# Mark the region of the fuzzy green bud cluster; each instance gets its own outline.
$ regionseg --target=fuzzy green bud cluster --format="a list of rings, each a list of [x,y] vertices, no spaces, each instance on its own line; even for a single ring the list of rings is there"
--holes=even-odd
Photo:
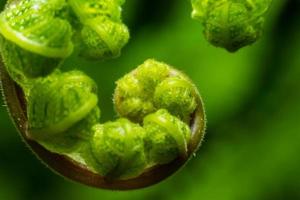
[[[209,42],[215,46],[224,48],[231,52],[234,52],[243,47],[252,44],[258,40],[262,34],[263,30],[264,15],[270,7],[272,0],[192,0],[192,6],[193,8],[192,17],[200,21],[204,27],[204,35]]]
[[[0,52],[9,73],[12,78],[21,85],[26,84],[26,80],[48,75],[61,65],[63,61],[73,53],[74,47],[84,56],[88,58],[101,59],[115,57],[119,55],[121,50],[127,42],[129,38],[129,32],[127,28],[121,21],[121,5],[125,2],[118,0],[103,0],[99,1],[95,0],[22,0],[18,1],[8,1],[4,10],[0,15]]]
[[[117,84],[122,83],[122,89],[117,87],[116,91],[121,91],[133,98],[148,98],[152,108],[146,112],[135,116],[134,120],[128,115],[111,122],[99,124],[100,113],[97,103],[97,88],[95,82],[82,72],[78,71],[63,72],[57,71],[46,77],[35,79],[27,90],[28,137],[37,142],[50,151],[69,156],[76,154],[80,156],[80,162],[87,164],[88,168],[101,175],[111,179],[128,179],[136,177],[152,167],[169,163],[179,157],[185,158],[189,156],[188,148],[191,137],[190,121],[183,121],[194,112],[197,106],[201,106],[196,99],[200,99],[195,87],[185,75],[163,63],[152,60],[148,60],[142,65],[119,80]],[[146,110],[145,107],[134,105],[134,109]],[[133,82],[133,74],[140,78],[138,82]]]
[[[94,135],[91,141],[91,145],[88,156],[86,153],[84,156],[86,162],[98,173],[109,178],[126,179],[133,178],[141,174],[148,168],[158,165],[166,164],[171,162],[178,157],[187,157],[188,150],[187,148],[191,135],[191,131],[188,125],[169,113],[167,110],[161,109],[154,113],[150,114],[144,118],[143,124],[134,123],[125,118],[121,118],[115,121],[95,125],[93,129]]]
[[[190,155],[189,146],[192,136],[190,125],[193,124],[192,118],[198,110],[203,111],[201,99],[196,87],[187,76],[166,64],[150,59],[117,81],[114,96],[115,108],[120,118],[112,122],[100,123],[100,110],[98,106],[97,87],[92,79],[80,71],[61,72],[58,68],[64,60],[72,54],[75,49],[82,56],[89,59],[99,59],[115,57],[119,55],[122,48],[127,42],[129,38],[129,32],[126,26],[121,22],[121,7],[125,0],[19,0],[8,1],[4,11],[0,13],[0,52],[10,77],[22,88],[25,95],[27,120],[26,129],[26,139],[33,140],[49,151],[66,156],[83,165],[88,169],[108,179],[131,179],[158,166],[169,164],[177,158],[187,159]],[[204,112],[200,117],[204,120]]]
[[[81,51],[81,55],[86,57],[95,59],[99,58],[116,57],[120,55],[120,51],[123,46],[128,42],[129,38],[129,32],[126,26],[122,23],[121,18],[121,5],[125,2],[118,0],[69,0],[69,4],[72,8],[82,24],[82,27],[80,27],[80,37],[82,40],[83,45]]]
[[[120,116],[128,118],[133,121],[140,122],[145,116],[162,108],[167,109],[172,114],[185,121],[189,121],[190,115],[194,112],[197,105],[197,101],[198,95],[197,90],[193,83],[182,73],[175,70],[167,64],[155,61],[156,60],[149,59],[133,71],[117,81],[117,86],[115,90],[114,97],[115,108]]]
[[[115,108],[117,112],[120,116],[125,117],[133,121],[137,122],[141,122],[146,115],[155,111],[155,106],[153,100],[153,96],[155,91],[156,85],[164,79],[169,76],[170,72],[169,66],[163,63],[160,63],[154,60],[148,60],[143,64],[139,66],[139,67],[123,77],[116,82],[117,86],[114,93],[114,102]]]
[[[125,118],[121,118],[113,122],[108,122],[104,124],[94,126],[94,135],[91,144],[91,149],[94,162],[91,163],[95,170],[102,175],[109,177],[118,178],[122,179],[127,178],[134,177],[142,173],[147,166],[147,162],[145,154],[144,147],[145,130],[139,125],[131,122]]]

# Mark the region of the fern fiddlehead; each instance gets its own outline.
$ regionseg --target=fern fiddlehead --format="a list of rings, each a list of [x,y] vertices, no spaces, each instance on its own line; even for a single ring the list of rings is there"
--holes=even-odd
[[[204,27],[204,36],[209,42],[215,46],[225,48],[230,52],[234,52],[243,47],[252,44],[258,40],[262,34],[263,30],[264,16],[271,5],[272,0],[192,0],[192,8],[193,6],[192,18],[200,21]]]
[[[95,172],[110,179],[128,179],[139,175],[149,168],[158,165],[169,163],[178,157],[188,158],[188,145],[191,137],[191,131],[189,127],[190,118],[195,111],[197,107],[202,107],[201,100],[196,88],[181,72],[177,71],[166,64],[152,60],[148,60],[142,65],[119,80],[115,93],[115,106],[121,110],[124,105],[121,101],[127,101],[126,109],[133,108],[143,110],[144,106],[138,108],[133,100],[133,107],[130,101],[119,95],[121,83],[128,86],[126,93],[131,91],[130,79],[127,85],[128,76],[139,73],[143,79],[142,83],[137,82],[135,86],[142,87],[147,87],[142,90],[153,105],[153,110],[137,116],[132,121],[130,116],[119,113],[122,118],[115,121],[99,124],[99,113],[97,105],[96,87],[93,81],[81,72],[77,71],[63,73],[57,72],[45,78],[35,80],[29,92],[27,109],[29,125],[28,133],[30,138],[38,142],[50,151],[66,155],[76,152],[81,155],[81,159]],[[167,70],[165,75],[149,73],[149,69],[157,72],[162,65]],[[154,102],[156,86],[159,91],[156,97],[160,99],[160,104]],[[181,98],[169,98],[181,94]],[[181,109],[175,106],[182,106]],[[171,92],[164,92],[160,93],[167,90]]]
[[[0,15],[0,50],[9,78],[1,73],[3,81],[8,84],[10,78],[21,87],[25,101],[18,101],[25,104],[26,125],[22,127],[22,134],[27,142],[33,146],[40,156],[45,156],[45,150],[51,153],[48,155],[57,160],[58,155],[61,163],[67,163],[69,171],[61,168],[61,165],[43,158],[51,166],[68,177],[86,184],[106,188],[137,188],[147,186],[157,182],[167,177],[183,165],[198,148],[203,138],[205,126],[205,118],[202,101],[196,87],[187,76],[166,64],[150,59],[117,81],[114,97],[115,108],[120,118],[112,122],[100,123],[100,110],[98,106],[97,87],[94,81],[80,71],[61,72],[58,68],[61,63],[72,54],[73,48],[77,48],[82,56],[91,59],[102,59],[119,55],[121,49],[127,42],[129,38],[129,31],[121,21],[121,11],[120,6],[125,2],[121,0],[84,1],[66,0],[43,1],[39,0],[21,0],[19,1],[9,1],[5,9]],[[36,146],[31,142],[35,142],[45,149]],[[11,91],[4,89],[5,95]]]

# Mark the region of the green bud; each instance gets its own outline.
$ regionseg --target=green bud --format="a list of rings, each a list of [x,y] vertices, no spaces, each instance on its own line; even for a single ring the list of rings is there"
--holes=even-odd
[[[156,60],[149,59],[142,64],[133,71],[126,75],[122,78],[116,82],[117,86],[115,90],[114,97],[114,104],[116,110],[120,116],[128,118],[133,121],[138,122],[142,122],[143,118],[148,114],[154,112],[156,109],[153,104],[153,97],[155,90],[156,86],[164,79],[169,76],[170,71],[170,67],[166,64],[155,61]]]
[[[87,58],[98,59],[111,58],[116,57],[120,55],[121,50],[129,40],[129,31],[126,26],[122,23],[121,18],[121,5],[125,2],[117,0],[105,0],[101,1],[93,0],[71,0],[67,3],[70,5],[82,24],[80,31],[82,45],[80,54]]]
[[[114,97],[114,102],[115,108],[120,116],[123,116],[137,122],[141,121],[145,115],[154,111],[154,107],[152,102],[144,88],[142,84],[136,78],[133,74],[127,74],[121,79],[116,82],[117,86],[115,90]]]
[[[258,40],[262,34],[263,30],[264,15],[270,7],[272,0],[192,0],[193,11],[192,16],[193,18],[201,21],[204,27],[204,34],[207,40],[212,44],[218,47],[222,47],[231,52],[234,52],[243,47],[252,44]]]
[[[138,125],[133,123],[126,119],[121,118],[114,122],[108,122],[102,125],[96,125],[94,128],[94,136],[91,143],[92,155],[95,160],[90,163],[97,172],[103,176],[113,179],[126,179],[137,176],[143,172],[146,166],[146,160],[144,152],[144,144],[143,139],[145,135],[144,129]]]
[[[91,19],[99,17],[107,17],[112,19],[110,20],[119,21],[121,18],[121,5],[123,5],[124,1],[122,0],[122,2],[119,0],[100,0],[102,1],[96,0],[69,0],[68,3],[77,15],[81,21],[85,22],[84,21],[88,19]]]
[[[33,78],[46,75],[53,71],[61,62],[65,58],[71,54],[73,50],[73,46],[71,41],[72,33],[71,26],[67,21],[56,16],[56,13],[65,6],[65,1],[61,0],[46,1],[34,0],[24,0],[22,1],[13,1],[7,5],[5,9],[0,15],[0,50],[4,61],[9,72],[13,79],[21,84],[24,82],[26,77]]]
[[[159,83],[170,75],[171,70],[170,66],[164,63],[156,61],[157,60],[152,59],[148,59],[141,65],[135,70],[132,72],[133,74],[142,85],[146,93],[150,96],[152,96],[156,87]]]
[[[165,164],[170,162],[179,156],[186,157],[188,152],[187,148],[191,137],[191,131],[187,124],[186,124],[177,118],[169,114],[167,110],[162,109],[154,113],[149,115],[144,118],[143,126],[146,132],[145,143],[145,149],[147,157],[148,162],[152,165],[161,164]]]
[[[83,56],[89,58],[97,59],[102,58],[111,58],[118,57],[120,54],[122,49],[129,40],[129,32],[127,28],[123,23],[115,22],[106,17],[97,17],[99,18],[92,19],[86,22],[86,26],[83,28],[81,33],[84,45],[81,54]]]
[[[88,139],[91,134],[91,127],[98,121],[100,113],[97,107],[97,103],[98,99],[96,93],[96,83],[80,71],[73,71],[66,73],[61,73],[57,72],[46,78],[40,78],[34,81],[32,88],[30,88],[27,100],[28,104],[27,112],[29,125],[28,130],[28,135],[30,138],[42,143],[46,148],[51,147],[49,150],[59,152],[63,149],[72,149],[73,140],[76,143],[83,139]],[[62,138],[68,138],[65,142]],[[47,143],[52,143],[48,145],[45,145]]]
[[[145,116],[162,108],[167,109],[172,114],[187,122],[190,120],[190,116],[195,110],[197,106],[197,99],[200,99],[199,94],[196,88],[186,75],[172,68],[166,64],[150,59],[116,82],[117,86],[114,95],[114,104],[116,110],[120,116],[128,118],[133,121],[141,123]]]
[[[154,103],[156,107],[161,108],[167,109],[171,114],[176,116],[186,122],[189,122],[191,115],[195,110],[197,106],[197,90],[195,86],[188,80],[178,77],[169,77],[160,83],[156,88],[154,95]]]

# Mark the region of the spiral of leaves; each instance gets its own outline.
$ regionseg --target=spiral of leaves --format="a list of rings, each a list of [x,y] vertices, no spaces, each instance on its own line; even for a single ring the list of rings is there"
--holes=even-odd
[[[160,164],[166,164],[178,157],[188,157],[188,147],[191,136],[191,131],[189,127],[190,118],[197,107],[202,106],[199,95],[196,88],[188,78],[180,72],[163,63],[152,60],[148,60],[133,71],[117,81],[117,86],[114,96],[116,109],[121,118],[115,121],[99,124],[100,112],[97,104],[96,85],[88,76],[79,71],[74,71],[62,73],[58,70],[45,78],[38,78],[32,84],[28,94],[28,112],[29,126],[28,133],[30,138],[38,142],[52,152],[69,155],[79,154],[84,163],[99,174],[112,178],[119,178],[124,179],[137,176],[142,173],[148,168]],[[145,108],[144,104],[152,104],[151,110]],[[129,114],[123,114],[123,110],[127,110]],[[163,68],[166,73],[160,73]],[[133,79],[136,84],[131,84]]]
[[[112,122],[100,123],[100,110],[98,106],[97,86],[94,81],[81,71],[61,72],[57,67],[77,49],[79,54],[87,58],[101,58],[114,57],[120,54],[120,50],[127,42],[129,38],[129,31],[121,21],[121,6],[124,0],[50,0],[13,0],[8,2],[6,8],[0,15],[0,51],[11,78],[21,86],[25,94],[28,120],[27,138],[35,141],[51,152],[65,155],[86,166],[91,170],[105,177],[113,179],[128,179],[139,175],[152,167],[169,163],[175,159],[181,157],[186,159],[190,155],[189,146],[192,136],[190,124],[193,115],[200,106],[203,111],[201,98],[195,86],[187,76],[166,64],[150,59],[116,82],[117,86],[114,95],[115,108],[120,118]],[[204,120],[204,113],[201,113]]]

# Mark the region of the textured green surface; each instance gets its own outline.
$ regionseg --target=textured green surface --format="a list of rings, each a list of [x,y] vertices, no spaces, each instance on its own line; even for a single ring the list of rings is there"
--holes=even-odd
[[[196,88],[186,76],[164,64],[152,59],[147,61],[120,81],[122,94],[115,94],[115,103],[117,108],[123,107],[122,101],[126,100],[128,93],[145,96],[156,107],[135,121],[141,122],[142,127],[129,121],[131,116],[118,114],[125,118],[112,122],[97,125],[100,117],[100,112],[98,105],[97,88],[95,82],[81,71],[71,71],[63,73],[57,70],[45,78],[34,79],[29,86],[25,87],[27,95],[28,136],[39,143],[52,152],[70,156],[77,161],[86,163],[88,167],[103,176],[115,179],[128,179],[139,175],[150,167],[171,162],[179,156],[184,158],[188,158],[188,146],[191,136],[191,131],[188,124],[190,117],[197,107],[203,105],[195,99],[200,99]],[[128,101],[127,107],[121,109],[145,109],[132,101]],[[128,76],[136,79],[136,83],[132,84]],[[135,87],[144,88],[136,93]],[[188,120],[184,121],[174,116],[181,117]],[[179,98],[180,92],[184,98]],[[165,73],[161,73],[161,66]],[[169,89],[171,93],[164,92]],[[157,101],[153,100],[155,95]],[[76,153],[78,158],[74,157]]]
[[[122,179],[136,176],[143,172],[145,167],[146,167],[147,163],[144,151],[144,143],[145,131],[142,127],[137,124],[131,123],[128,119],[121,118],[114,122],[108,122],[102,125],[96,125],[94,128],[95,133],[93,137],[92,144],[92,155],[94,156],[95,164],[92,166],[101,174],[113,178],[120,178]]]
[[[256,43],[233,54],[214,48],[203,39],[199,23],[190,19],[191,8],[188,1],[176,0],[169,1],[153,0],[130,0],[124,6],[125,18],[133,34],[132,39],[124,50],[120,58],[104,62],[88,62],[73,58],[65,62],[64,69],[80,66],[99,84],[102,113],[102,121],[106,121],[115,117],[111,96],[115,87],[114,81],[148,58],[153,57],[179,67],[194,80],[205,101],[209,123],[205,141],[197,155],[185,168],[169,179],[153,187],[141,190],[126,192],[108,191],[91,188],[67,181],[49,172],[24,146],[7,115],[5,106],[0,109],[0,151],[1,155],[0,168],[0,199],[23,200],[81,199],[134,200],[146,199],[187,200],[239,200],[243,199],[268,200],[300,199],[299,187],[300,183],[299,136],[300,129],[299,120],[299,113],[300,65],[299,52],[300,47],[299,0],[274,1],[265,23],[265,34]],[[155,13],[148,5],[155,5]]]
[[[82,43],[81,51],[81,55],[87,58],[101,59],[102,58],[118,57],[120,54],[121,48],[128,42],[129,38],[129,31],[126,26],[122,23],[121,18],[121,5],[125,2],[118,0],[104,0],[100,1],[94,0],[70,0],[68,2],[75,14],[79,19],[83,26],[77,31],[80,31],[80,36]]]
[[[77,1],[54,0],[50,1],[32,0],[23,0],[21,1],[10,1],[0,15],[0,36],[1,50],[4,61],[8,67],[8,71],[13,78],[21,85],[27,84],[25,79],[48,75],[56,68],[61,66],[62,62],[74,52],[90,59],[102,59],[114,57],[118,57],[122,49],[129,40],[129,32],[127,28],[121,21],[121,5],[125,2],[117,1],[103,0],[99,2],[94,0],[84,1]]]
[[[183,156],[183,157],[187,156],[187,146],[191,136],[191,131],[187,124],[184,123],[177,118],[168,113],[168,110],[161,109],[156,112],[145,117],[143,122],[143,126],[146,132],[145,142],[145,146],[148,158],[148,162],[152,165],[159,164],[164,164],[168,163],[173,160],[179,155]]]
[[[112,179],[123,179],[134,178],[155,165],[166,164],[180,156],[185,158],[189,157],[187,149],[191,135],[189,126],[190,118],[197,108],[202,105],[197,89],[185,75],[164,63],[151,59],[146,61],[136,69],[118,81],[114,96],[114,102],[119,116],[124,117],[116,121],[97,125],[100,118],[100,110],[98,106],[97,85],[89,76],[78,70],[63,72],[59,70],[52,72],[59,64],[51,57],[70,57],[69,53],[64,51],[69,42],[72,46],[69,21],[76,32],[73,38],[77,49],[85,52],[88,58],[100,58],[119,55],[121,49],[128,40],[128,30],[121,22],[121,9],[120,5],[125,2],[115,1],[70,1],[59,0],[48,3],[44,1],[26,1],[10,2],[0,16],[4,22],[0,25],[1,41],[1,53],[6,67],[12,79],[19,83],[25,94],[28,124],[26,130],[26,136],[40,144],[51,152],[68,156],[103,176]],[[65,23],[60,25],[58,30],[52,21]],[[150,114],[161,108],[167,108],[152,115]],[[173,80],[169,81],[168,77],[175,77],[176,85]],[[184,98],[180,98],[181,93],[185,93]],[[135,125],[130,120],[141,123]],[[48,66],[49,70],[43,73]],[[171,94],[164,91],[170,90]],[[82,43],[80,48],[80,39]]]
[[[161,82],[155,89],[154,98],[155,106],[159,108],[164,108],[168,110],[172,114],[187,122],[191,121],[190,120],[191,112],[192,114],[197,106],[197,90],[193,84],[189,81],[181,77],[170,77]]]
[[[231,52],[234,52],[243,47],[251,44],[257,41],[262,34],[263,30],[264,15],[268,10],[273,0],[192,0],[193,11],[191,16],[195,19],[200,20],[204,27],[204,34],[207,40],[212,44],[218,47],[222,47]]]
[[[63,149],[67,149],[67,152],[83,140],[88,140],[92,135],[92,126],[99,121],[100,116],[99,109],[97,106],[98,101],[96,85],[93,80],[80,71],[71,71],[66,73],[62,73],[58,71],[46,78],[39,78],[32,83],[27,99],[28,105],[27,112],[29,124],[28,127],[30,137],[42,143],[47,148],[54,152],[64,153]]]
[[[66,5],[64,0],[41,1],[39,0],[24,0],[17,3],[10,3],[0,16],[0,32],[6,39],[11,41],[24,49],[43,56],[56,58],[67,57],[72,52],[73,48],[71,41],[72,30],[70,25],[67,20],[63,19],[58,12]]]
[[[197,90],[191,81],[183,74],[164,63],[152,59],[148,59],[134,70],[123,77],[116,82],[117,86],[114,95],[114,100],[115,108],[119,115],[130,119],[137,122],[141,122],[146,115],[155,111],[161,108],[165,108],[172,114],[179,117],[186,122],[188,122],[192,112],[194,112],[197,105],[196,100],[198,96]]]
[[[0,34],[1,51],[3,58],[4,63],[6,64],[6,68],[10,75],[18,84],[23,85],[28,85],[28,78],[36,78],[40,76],[45,76],[51,73],[56,68],[61,65],[62,59],[58,58],[51,58],[42,56],[23,49],[13,43],[9,41],[4,39],[5,38]]]

